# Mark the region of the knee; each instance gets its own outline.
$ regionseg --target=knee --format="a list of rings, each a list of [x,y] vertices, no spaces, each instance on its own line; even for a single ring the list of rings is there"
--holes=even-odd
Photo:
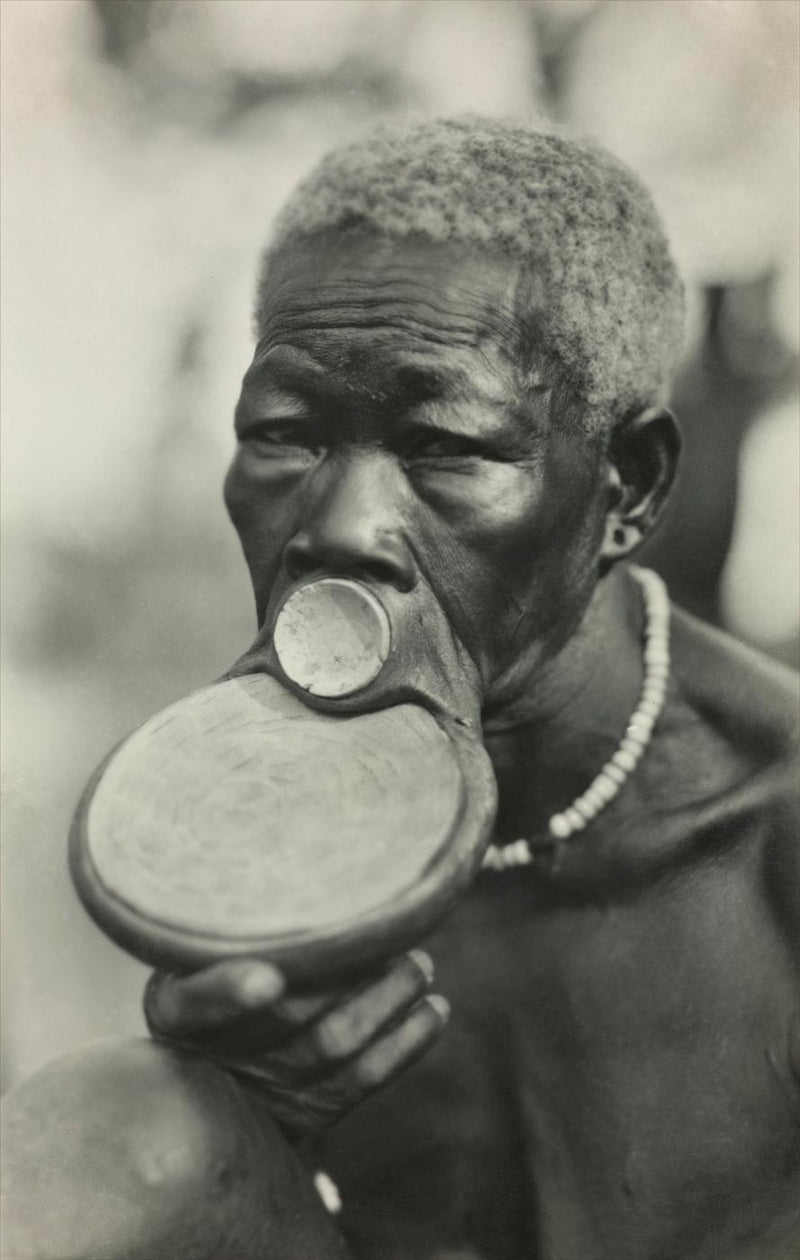
[[[149,1041],[102,1041],[49,1065],[11,1095],[6,1105],[4,1174],[16,1257],[78,1254],[85,1257],[144,1256],[193,1254],[186,1222],[196,1221],[201,1230],[246,1173],[248,1150],[247,1116],[237,1089],[225,1074],[197,1059]]]
[[[102,1092],[111,1096],[102,1116],[103,1128],[133,1189],[179,1207],[188,1201],[194,1205],[226,1194],[242,1173],[247,1151],[245,1116],[238,1092],[229,1077],[203,1060],[146,1040],[122,1044],[106,1066]]]

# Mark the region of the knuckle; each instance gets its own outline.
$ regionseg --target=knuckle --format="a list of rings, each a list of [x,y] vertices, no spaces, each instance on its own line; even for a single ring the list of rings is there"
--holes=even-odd
[[[420,996],[427,987],[427,982],[420,968],[412,961],[408,960],[403,962],[398,968],[393,977],[393,982],[391,991],[392,1003],[395,1008],[406,1006]]]
[[[371,1092],[379,1087],[386,1078],[386,1068],[382,1057],[375,1054],[369,1054],[360,1059],[354,1068],[354,1081],[359,1091],[363,1093]]]
[[[412,1007],[428,990],[430,981],[425,971],[410,954],[399,963],[389,979],[389,987],[387,993],[391,1009],[389,1013],[395,1015],[405,1009]]]
[[[283,998],[274,1003],[270,1008],[272,1017],[275,1022],[289,1033],[297,1031],[307,1025],[314,1017],[317,1012],[318,1003],[313,999],[299,997],[301,998]]]
[[[358,1050],[357,1036],[351,1020],[344,1013],[334,1012],[322,1019],[315,1027],[313,1038],[316,1049],[323,1059],[334,1061],[347,1058]]]
[[[420,949],[411,949],[404,959],[406,970],[411,972],[411,978],[417,990],[423,990],[429,987],[433,979],[434,973],[433,961],[428,953]]]

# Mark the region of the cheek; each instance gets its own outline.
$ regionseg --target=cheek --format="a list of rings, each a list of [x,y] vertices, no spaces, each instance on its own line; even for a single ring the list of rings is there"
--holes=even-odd
[[[539,522],[531,564],[531,634],[551,650],[559,649],[573,633],[585,612],[599,575],[599,558],[604,526],[605,497],[592,463],[578,462],[573,459],[554,459],[547,473],[547,491],[540,504]]]
[[[497,465],[471,477],[441,479],[441,484],[425,486],[424,507],[417,532],[420,551],[420,565],[456,630],[474,657],[492,657],[507,633],[508,624],[518,617],[521,593],[527,585],[541,527],[541,487],[538,475],[511,465]]]
[[[246,457],[240,452],[233,460],[224,482],[224,499],[228,514],[240,540],[253,585],[260,621],[271,588],[281,566],[284,548],[295,529],[296,510],[291,489],[283,477],[271,477],[266,484],[264,477],[253,477],[248,469]]]
[[[571,630],[583,606],[584,589],[592,589],[596,575],[596,554],[603,528],[590,471],[545,467],[535,469],[499,464],[487,474],[470,479],[468,484],[427,496],[432,518],[419,533],[426,539],[422,559],[433,588],[467,649],[488,668],[534,640],[548,641]]]

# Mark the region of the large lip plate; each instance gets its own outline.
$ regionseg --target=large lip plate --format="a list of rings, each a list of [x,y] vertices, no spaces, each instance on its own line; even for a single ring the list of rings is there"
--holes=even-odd
[[[228,937],[173,928],[133,909],[106,889],[92,859],[87,829],[90,803],[106,768],[120,746],[110,752],[90,780],[77,807],[70,835],[70,869],[76,890],[87,911],[102,930],[125,949],[148,964],[185,973],[228,957],[264,957],[282,969],[291,985],[302,988],[354,974],[377,965],[419,941],[441,920],[476,873],[490,838],[496,807],[496,787],[489,759],[478,738],[459,723],[436,718],[448,738],[464,784],[464,804],[449,843],[441,849],[420,880],[394,898],[357,917],[322,929],[257,936]]]

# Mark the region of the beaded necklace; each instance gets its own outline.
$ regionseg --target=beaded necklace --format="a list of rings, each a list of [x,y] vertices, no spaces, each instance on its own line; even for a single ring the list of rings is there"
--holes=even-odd
[[[568,808],[549,819],[548,831],[552,841],[562,841],[586,827],[617,795],[644,754],[663,706],[669,677],[669,623],[670,611],[668,594],[662,579],[651,570],[631,566],[629,570],[642,587],[645,615],[643,661],[644,675],[640,696],[618,748],[585,790]],[[531,863],[533,859],[529,840],[523,838],[502,846],[490,846],[483,859],[483,869],[502,870]]]

